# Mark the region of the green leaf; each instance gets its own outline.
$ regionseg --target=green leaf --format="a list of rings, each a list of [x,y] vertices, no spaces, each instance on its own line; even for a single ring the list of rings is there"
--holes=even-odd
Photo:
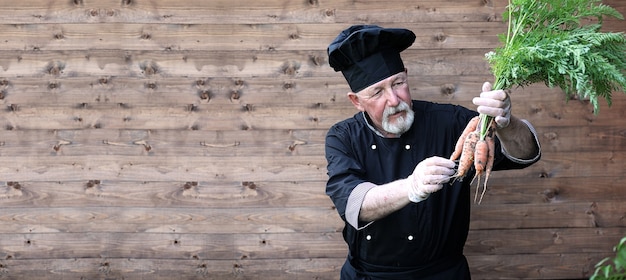
[[[509,4],[503,16],[508,22],[507,34],[500,34],[499,39],[504,44],[485,55],[495,79],[495,89],[503,89],[543,82],[550,87],[560,86],[568,100],[574,96],[589,100],[597,114],[599,110],[599,99],[605,99],[609,107],[612,103],[611,94],[616,91],[623,91],[626,87],[626,55],[626,38],[623,33],[600,33],[603,17],[608,16],[623,19],[622,15],[612,7],[602,4],[600,0],[509,0]],[[582,25],[583,19],[595,19],[597,23]]]

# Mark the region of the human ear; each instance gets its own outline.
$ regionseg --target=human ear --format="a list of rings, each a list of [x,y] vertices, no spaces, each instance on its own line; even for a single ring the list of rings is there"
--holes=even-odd
[[[349,99],[356,108],[360,111],[364,111],[364,109],[358,96],[353,92],[348,92],[347,95]]]

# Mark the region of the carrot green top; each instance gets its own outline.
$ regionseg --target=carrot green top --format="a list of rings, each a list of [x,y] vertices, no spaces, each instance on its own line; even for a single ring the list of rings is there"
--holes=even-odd
[[[509,4],[503,18],[508,21],[508,30],[506,34],[501,34],[500,39],[503,45],[485,55],[495,77],[495,89],[506,89],[515,86],[523,86],[538,82],[543,82],[550,87],[558,86],[564,91],[568,99],[574,94],[583,99],[589,99],[593,106],[594,113],[598,113],[598,98],[602,96],[611,106],[611,92],[622,91],[626,88],[626,38],[623,33],[600,32],[604,15],[624,20],[623,16],[612,7],[602,4],[600,0],[509,0]]]

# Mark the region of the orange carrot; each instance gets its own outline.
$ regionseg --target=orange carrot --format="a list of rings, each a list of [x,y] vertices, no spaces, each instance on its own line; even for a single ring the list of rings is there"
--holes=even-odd
[[[493,136],[493,132],[495,131],[495,121],[491,121],[489,131],[485,139],[488,147],[488,155],[486,164],[485,169],[485,177],[482,194],[478,203],[479,204],[481,203],[487,188],[487,183],[488,179],[493,167],[495,156],[495,140]]]
[[[495,143],[494,134],[496,129],[494,120],[489,120],[485,138],[480,140],[482,127],[479,117],[474,117],[468,123],[457,142],[455,146],[455,149],[450,158],[452,160],[458,160],[459,162],[456,173],[451,177],[455,180],[462,180],[473,165],[476,172],[470,184],[477,178],[477,187],[474,202],[480,204],[486,191],[488,177],[492,170],[494,162],[494,155]],[[481,186],[481,175],[485,175],[482,192],[479,201],[477,196]]]
[[[464,141],[462,152],[460,156],[458,168],[456,173],[453,177],[461,179],[464,177],[472,165],[474,157],[474,152],[476,144],[479,139],[479,131],[471,131],[467,136]]]
[[[486,164],[488,159],[488,155],[489,149],[487,142],[485,140],[481,140],[479,139],[476,144],[474,154],[474,166],[476,170],[477,173],[482,173],[485,169]]]
[[[492,137],[486,137],[487,143],[489,147],[489,153],[488,160],[486,165],[485,174],[485,179],[483,189],[483,193],[482,191],[481,197],[478,203],[480,204],[480,202],[481,202],[487,187],[487,183],[490,173],[491,173],[494,161],[494,157],[495,141]]]
[[[476,144],[474,152],[474,161],[475,175],[470,184],[472,184],[475,179],[477,179],[477,187],[475,196],[474,201],[475,203],[477,200],[477,196],[479,188],[480,188],[481,182],[480,178],[483,173],[485,169],[488,158],[488,145],[485,139],[479,139]]]
[[[479,123],[479,121],[480,117],[476,116],[469,121],[461,135],[457,141],[456,146],[455,144],[455,149],[450,158],[450,160],[457,160],[461,155],[465,141],[465,140],[471,132],[476,131]]]

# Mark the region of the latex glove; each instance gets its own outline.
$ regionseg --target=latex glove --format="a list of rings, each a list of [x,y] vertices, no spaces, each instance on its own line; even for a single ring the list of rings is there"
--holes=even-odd
[[[506,128],[509,125],[511,117],[511,103],[508,91],[502,90],[492,90],[492,85],[488,82],[484,82],[480,96],[473,99],[473,104],[477,106],[477,112],[494,117],[495,122],[498,129]]]
[[[455,172],[454,168],[456,163],[448,159],[440,157],[431,157],[424,160],[418,164],[411,175],[407,179],[408,185],[408,194],[409,200],[416,203],[424,200],[428,198],[430,194],[440,190],[444,184],[450,181],[451,177]]]

